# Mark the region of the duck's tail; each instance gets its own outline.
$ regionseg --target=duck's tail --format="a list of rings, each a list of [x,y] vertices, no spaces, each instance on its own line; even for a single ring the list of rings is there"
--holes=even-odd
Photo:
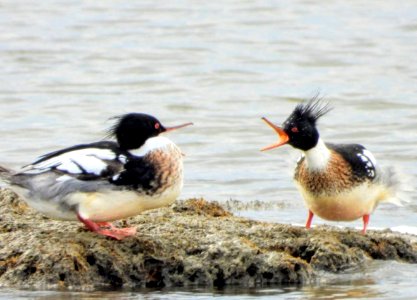
[[[9,182],[10,178],[12,174],[11,170],[8,169],[0,165],[0,183],[1,181],[8,182]]]
[[[413,190],[406,175],[394,167],[385,167],[381,170],[379,180],[386,189],[387,193],[386,197],[383,201],[395,204],[399,206],[403,206],[406,203],[410,202],[410,194]]]

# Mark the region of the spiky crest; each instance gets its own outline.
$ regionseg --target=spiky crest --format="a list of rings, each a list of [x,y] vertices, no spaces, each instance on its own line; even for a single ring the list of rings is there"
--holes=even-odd
[[[314,125],[318,119],[327,113],[332,109],[327,102],[323,102],[322,97],[319,97],[319,95],[316,95],[306,103],[298,104],[292,113],[289,119],[296,120],[303,120],[301,119],[307,120]]]

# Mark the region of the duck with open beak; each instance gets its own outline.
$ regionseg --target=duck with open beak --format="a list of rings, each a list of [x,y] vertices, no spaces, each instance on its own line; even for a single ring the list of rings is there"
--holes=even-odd
[[[390,169],[381,169],[377,164],[373,155],[360,144],[332,144],[323,142],[316,126],[316,121],[330,110],[327,105],[323,105],[316,97],[308,102],[297,106],[280,128],[266,118],[262,118],[278,135],[279,141],[260,150],[263,151],[270,150],[288,144],[302,151],[301,157],[298,161],[294,174],[294,180],[303,197],[309,211],[306,228],[310,228],[313,216],[317,215],[324,219],[334,221],[352,221],[362,217],[363,221],[363,228],[361,232],[365,233],[368,225],[370,215],[381,201],[385,201],[400,204],[399,200],[395,197],[398,187],[398,180],[394,180],[397,175]]]
[[[266,124],[267,124],[272,128],[273,128],[278,135],[279,139],[278,142],[266,147],[262,148],[261,151],[265,151],[273,149],[281,146],[289,142],[289,137],[285,131],[280,127],[274,124],[266,118],[264,117],[261,119],[264,120]]]

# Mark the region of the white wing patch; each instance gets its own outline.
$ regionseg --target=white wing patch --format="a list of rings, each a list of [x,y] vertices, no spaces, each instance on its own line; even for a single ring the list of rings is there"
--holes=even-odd
[[[108,165],[104,160],[112,160],[116,159],[116,154],[110,150],[106,149],[92,148],[88,148],[84,149],[76,150],[64,153],[33,165],[28,166],[28,170],[22,170],[27,173],[32,173],[43,172],[54,168],[72,174],[80,174],[85,173],[99,175],[106,169]]]
[[[365,149],[363,149],[362,152],[357,153],[357,156],[361,159],[365,166],[365,168],[367,172],[368,177],[374,178],[376,174],[375,172],[376,164],[376,160],[371,152]]]
[[[366,156],[373,165],[374,166],[378,165],[377,164],[376,160],[372,153],[369,151],[365,149],[362,152],[364,156]]]
[[[118,160],[123,164],[126,164],[128,160],[126,156],[121,154],[118,156]]]

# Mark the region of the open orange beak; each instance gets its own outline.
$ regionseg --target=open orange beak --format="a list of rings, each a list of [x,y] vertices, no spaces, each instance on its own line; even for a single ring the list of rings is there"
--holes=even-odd
[[[175,130],[191,125],[194,125],[192,124],[194,123],[190,122],[188,123],[187,123],[175,126],[169,127],[165,127],[165,131],[163,132],[167,132]]]
[[[285,144],[289,141],[289,137],[282,128],[279,127],[274,124],[264,117],[261,119],[266,122],[269,126],[275,130],[279,137],[279,138],[278,142],[269,146],[262,148],[261,151],[265,151],[270,150],[276,148]]]

